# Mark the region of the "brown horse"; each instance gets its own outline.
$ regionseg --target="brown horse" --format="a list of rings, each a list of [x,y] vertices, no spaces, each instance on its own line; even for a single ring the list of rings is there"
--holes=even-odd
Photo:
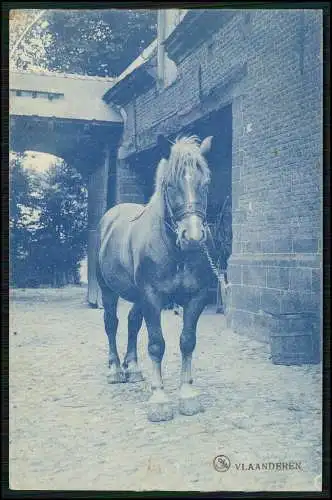
[[[180,338],[182,362],[179,411],[184,414],[193,415],[201,410],[198,394],[192,386],[191,362],[196,343],[196,328],[198,320],[207,302],[208,289],[214,278],[206,256],[202,250],[202,244],[212,246],[211,236],[206,221],[207,199],[210,173],[205,156],[210,149],[212,137],[208,137],[200,144],[196,136],[178,138],[164,155],[157,168],[154,194],[146,206],[129,203],[120,204],[110,209],[101,219],[98,231],[97,260],[97,277],[102,293],[105,329],[109,340],[109,383],[142,381],[142,374],[137,365],[137,337],[144,317],[148,332],[148,352],[152,362],[152,394],[149,401],[148,418],[152,421],[170,420],[173,416],[172,406],[164,390],[162,376],[162,362],[165,346],[161,325],[161,311],[174,301],[183,307],[183,327]],[[119,296],[133,304],[128,317],[128,345],[124,361],[121,367],[116,345],[117,317],[117,304]]]

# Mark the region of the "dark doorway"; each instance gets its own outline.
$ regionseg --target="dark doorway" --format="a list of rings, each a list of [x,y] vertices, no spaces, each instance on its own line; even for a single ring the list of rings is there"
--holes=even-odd
[[[227,270],[227,265],[232,249],[232,106],[229,105],[219,110],[211,113],[205,117],[197,121],[190,124],[182,133],[188,135],[195,134],[202,140],[208,136],[213,136],[212,147],[210,152],[207,158],[212,177],[209,189],[207,219],[218,251],[219,265],[221,269]],[[211,290],[210,303],[217,303],[217,283],[216,288]]]
[[[231,208],[232,159],[232,107],[230,105],[220,110],[216,111],[197,121],[192,123],[180,132],[181,135],[188,135],[195,134],[202,140],[209,135],[213,136],[212,148],[208,156],[208,162],[212,175],[212,180],[209,191],[208,214],[208,223],[213,224],[218,223],[222,209],[226,209],[225,203]],[[156,168],[161,158],[161,154],[158,148],[156,147],[142,152],[132,159],[132,167],[137,173],[139,182],[143,190],[144,194],[145,203],[147,203],[154,190],[154,180]],[[168,138],[172,141],[180,133],[178,132]]]
[[[157,147],[155,147],[148,150],[142,152],[138,154],[132,158],[131,167],[135,172],[142,192],[145,204],[148,203],[154,191],[155,173],[158,165],[161,159],[161,153]]]
[[[217,247],[220,267],[226,270],[232,247],[232,106],[229,105],[219,110],[211,113],[205,117],[172,134],[169,138],[172,142],[179,135],[196,135],[202,140],[208,136],[213,136],[212,147],[207,158],[212,177],[209,192],[207,218]],[[144,203],[148,202],[154,190],[154,181],[156,168],[161,158],[161,152],[157,146],[132,157],[131,167],[135,170],[140,187],[143,193]],[[216,288],[212,290],[210,303],[216,303]]]
[[[222,109],[212,113],[200,120],[191,124],[183,133],[195,134],[202,140],[208,136],[213,136],[212,148],[208,156],[208,162],[212,175],[212,180],[209,191],[208,216],[208,221],[212,224],[217,222],[224,204],[227,197],[231,201],[232,158],[232,109],[230,105]]]
[[[209,192],[207,218],[217,244],[221,267],[226,269],[228,259],[231,253],[232,239],[232,217],[231,213],[232,199],[232,106],[228,105],[220,110],[213,112],[201,119],[196,121],[169,137],[172,142],[177,135],[196,135],[202,140],[208,136],[213,136],[212,147],[208,155],[208,162],[212,176]],[[135,172],[144,196],[144,203],[148,202],[154,190],[154,180],[156,168],[161,158],[161,153],[157,146],[134,156],[131,165]]]
[[[229,105],[217,111],[216,111],[197,121],[192,123],[181,132],[184,134],[195,134],[202,140],[208,136],[213,136],[212,147],[207,159],[212,174],[212,178],[209,190],[208,207],[207,217],[217,245],[221,266],[226,270],[228,259],[231,253],[232,241],[232,129],[232,106]]]
[[[116,165],[117,163],[116,150],[112,150],[110,154],[110,160],[108,176],[107,195],[107,210],[115,205],[116,205],[116,195],[117,197],[116,188]]]

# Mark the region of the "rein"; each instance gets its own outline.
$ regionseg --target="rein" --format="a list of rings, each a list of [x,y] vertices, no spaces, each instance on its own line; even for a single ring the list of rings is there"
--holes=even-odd
[[[222,296],[222,300],[225,312],[226,312],[228,303],[228,290],[231,286],[231,283],[225,280],[226,270],[220,270],[219,266],[214,262],[210,254],[207,246],[205,242],[202,242],[201,245],[207,258],[211,268],[213,272],[217,278],[220,285],[221,294]]]
[[[164,195],[167,210],[170,218],[171,224],[170,224],[165,220],[165,224],[174,232],[176,233],[177,225],[176,221],[188,215],[199,215],[205,222],[206,214],[206,205],[201,210],[200,204],[196,203],[189,203],[184,206],[184,208],[175,212],[174,211],[171,206],[168,197],[167,188],[165,188]]]

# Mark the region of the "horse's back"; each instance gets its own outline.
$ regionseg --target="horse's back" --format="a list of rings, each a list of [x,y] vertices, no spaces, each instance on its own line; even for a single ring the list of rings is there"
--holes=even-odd
[[[114,206],[107,211],[103,216],[100,221],[99,226],[99,231],[101,239],[108,228],[118,222],[126,224],[130,222],[136,218],[142,213],[144,209],[144,205],[133,203],[123,203]]]

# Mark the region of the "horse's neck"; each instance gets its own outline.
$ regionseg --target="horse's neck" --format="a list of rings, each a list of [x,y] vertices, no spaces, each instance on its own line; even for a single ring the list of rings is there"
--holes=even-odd
[[[162,194],[158,192],[155,192],[152,196],[146,208],[147,208],[152,215],[157,219],[164,221],[165,213],[166,212],[165,208]]]
[[[173,257],[178,254],[178,250],[176,246],[176,236],[174,232],[170,229],[171,225],[171,221],[169,218],[163,197],[161,193],[155,192],[151,198],[147,206],[148,211],[155,220],[155,223],[159,229],[160,233],[160,236],[167,246],[169,251],[173,251],[174,253]]]

